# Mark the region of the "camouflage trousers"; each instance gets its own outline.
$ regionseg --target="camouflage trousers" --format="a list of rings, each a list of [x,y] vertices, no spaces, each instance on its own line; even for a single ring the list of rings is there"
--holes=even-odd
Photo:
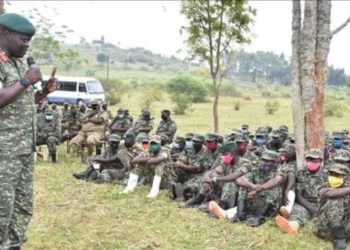
[[[241,199],[246,200],[246,212],[248,215],[251,214],[256,214],[263,205],[267,203],[272,205],[273,206],[268,216],[273,216],[276,214],[282,203],[282,191],[281,186],[277,186],[277,187],[258,193],[256,197],[252,198],[248,198],[247,196],[249,191],[245,188],[240,187],[239,190],[238,195],[238,199],[241,200]]]
[[[87,180],[88,181],[98,183],[116,183],[121,180],[122,180],[125,174],[125,170],[123,169],[105,169],[101,171],[101,172],[97,170],[91,173]]]
[[[26,240],[25,234],[33,212],[33,183],[34,161],[34,154],[24,155],[14,155],[3,153],[0,156],[1,161],[0,162],[0,249],[8,249],[8,247],[21,246]]]
[[[57,150],[57,144],[59,143],[59,139],[57,137],[48,135],[49,136],[41,136],[37,137],[36,145],[38,146],[43,145],[47,145],[49,152],[52,155],[56,154]]]
[[[70,145],[70,155],[74,155],[82,151],[84,145],[85,146],[86,146],[88,150],[88,155],[92,155],[93,149],[94,151],[94,146],[95,146],[102,143],[101,139],[102,137],[102,133],[100,132],[84,132],[80,131],[70,142],[69,147]]]
[[[161,177],[161,182],[160,187],[161,189],[165,189],[170,188],[170,186],[175,180],[174,172],[169,168],[168,163],[164,162],[154,165],[148,166],[144,164],[137,164],[134,170],[132,170],[133,173],[139,176],[139,178],[143,178],[144,182],[143,183],[148,185],[152,185],[154,176],[156,175],[160,177]]]
[[[318,236],[322,238],[328,239],[332,239],[332,228],[340,226],[344,226],[347,233],[347,238],[350,239],[350,197],[342,197],[334,199],[329,199],[321,205],[317,216],[314,221],[314,228],[313,232]]]
[[[312,214],[305,208],[304,207],[297,203],[295,203],[292,209],[289,219],[291,221],[297,221],[301,227],[305,225],[307,221],[312,219]],[[316,205],[318,204],[313,204]]]

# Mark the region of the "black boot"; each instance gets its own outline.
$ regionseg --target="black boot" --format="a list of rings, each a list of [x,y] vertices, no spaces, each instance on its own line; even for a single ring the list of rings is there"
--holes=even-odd
[[[223,210],[228,210],[229,208],[229,206],[228,203],[229,205],[228,201],[224,200],[220,200],[218,204]]]
[[[57,163],[57,160],[56,153],[52,154],[51,153],[51,157],[52,163]]]
[[[190,200],[186,203],[185,207],[192,207],[196,205],[199,205],[205,200],[206,196],[205,194],[201,193],[199,193],[199,194]]]
[[[87,179],[94,170],[94,168],[90,165],[86,170],[80,173],[73,173],[73,176],[78,179]]]
[[[267,215],[272,206],[272,204],[268,203],[266,203],[262,205],[258,211],[258,213],[252,217],[247,220],[247,224],[252,227],[257,227],[265,222],[265,218]]]
[[[242,221],[246,220],[246,200],[244,199],[240,199],[238,200],[237,209],[237,214],[232,218],[231,222],[235,222]]]
[[[102,149],[102,145],[96,145],[96,156],[99,155],[101,155]]]
[[[342,226],[337,226],[339,227],[335,227],[332,229],[333,245],[334,250],[345,250],[347,249],[346,236],[345,228]]]

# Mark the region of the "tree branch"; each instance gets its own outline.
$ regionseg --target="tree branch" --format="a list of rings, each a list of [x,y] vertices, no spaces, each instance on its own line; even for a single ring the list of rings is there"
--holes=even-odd
[[[331,32],[331,37],[332,37],[339,32],[344,28],[350,23],[350,16],[346,21],[337,28]]]

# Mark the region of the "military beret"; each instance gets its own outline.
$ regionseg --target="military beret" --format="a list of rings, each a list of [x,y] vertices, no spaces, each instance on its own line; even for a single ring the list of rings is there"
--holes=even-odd
[[[318,149],[313,148],[308,150],[307,149],[305,156],[305,158],[323,159],[323,156],[320,150]]]
[[[119,135],[115,134],[111,134],[108,136],[108,140],[109,142],[116,141],[120,141],[121,139],[121,137]]]
[[[329,168],[328,172],[333,172],[341,175],[345,175],[345,176],[349,175],[350,171],[350,169],[346,166],[342,164],[338,164],[336,163],[332,165],[331,164],[330,170]]]
[[[33,24],[26,18],[25,17],[15,13],[3,13],[5,14],[0,15],[0,25],[6,29],[21,34],[29,36],[33,36],[34,35],[36,30]]]
[[[278,157],[278,156],[277,152],[270,150],[265,150],[262,154],[261,159],[275,161],[277,161]]]
[[[192,139],[194,135],[193,133],[186,133],[185,135],[185,139]]]
[[[194,134],[193,139],[192,137],[192,141],[203,142],[205,141],[205,137],[201,135],[197,134]]]
[[[220,147],[219,150],[220,153],[224,154],[230,151],[231,151],[236,148],[236,143],[232,141],[230,141]]]
[[[135,134],[131,132],[127,133],[124,135],[125,140],[131,141],[135,139]]]
[[[160,144],[161,142],[161,136],[159,135],[152,135],[150,138],[150,143],[154,142],[155,143]]]
[[[349,151],[340,149],[336,151],[334,156],[333,159],[336,160],[346,161],[350,161],[350,155]]]

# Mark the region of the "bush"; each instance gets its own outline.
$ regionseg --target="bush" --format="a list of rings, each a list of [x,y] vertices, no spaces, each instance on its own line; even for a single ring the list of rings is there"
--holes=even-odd
[[[267,101],[265,105],[265,108],[267,112],[269,115],[273,115],[275,112],[279,110],[280,104],[278,101]]]
[[[328,117],[337,117],[342,118],[346,108],[345,108],[344,104],[341,103],[334,100],[332,100],[328,99],[327,101],[326,99],[325,112],[325,116]]]
[[[108,92],[106,96],[106,102],[108,105],[112,105],[112,106],[117,104],[121,102],[122,98],[122,94],[120,93],[112,92]]]
[[[206,102],[209,92],[209,85],[189,76],[180,76],[169,80],[166,84],[166,90],[171,94],[186,94],[187,96],[191,96],[193,97],[192,102],[197,103]]]
[[[100,81],[106,93],[107,92],[112,92],[116,91],[121,93],[125,91],[126,87],[124,83],[124,82],[120,81],[122,80],[116,79],[109,79],[108,82],[106,78],[99,78]]]
[[[175,104],[173,111],[175,115],[181,115],[185,114],[187,110],[191,107],[192,103],[193,97],[188,95],[184,93],[177,93],[171,95],[171,99]]]
[[[234,102],[234,109],[235,111],[239,111],[241,107],[241,102],[238,100]]]
[[[232,84],[222,84],[221,88],[220,89],[220,93],[218,93],[222,96],[239,97],[243,96],[242,95],[242,93]]]
[[[163,93],[162,89],[156,86],[150,86],[144,90],[141,99],[141,103],[140,101],[141,108],[144,108],[151,109],[151,105],[156,101],[161,101],[163,98]]]

